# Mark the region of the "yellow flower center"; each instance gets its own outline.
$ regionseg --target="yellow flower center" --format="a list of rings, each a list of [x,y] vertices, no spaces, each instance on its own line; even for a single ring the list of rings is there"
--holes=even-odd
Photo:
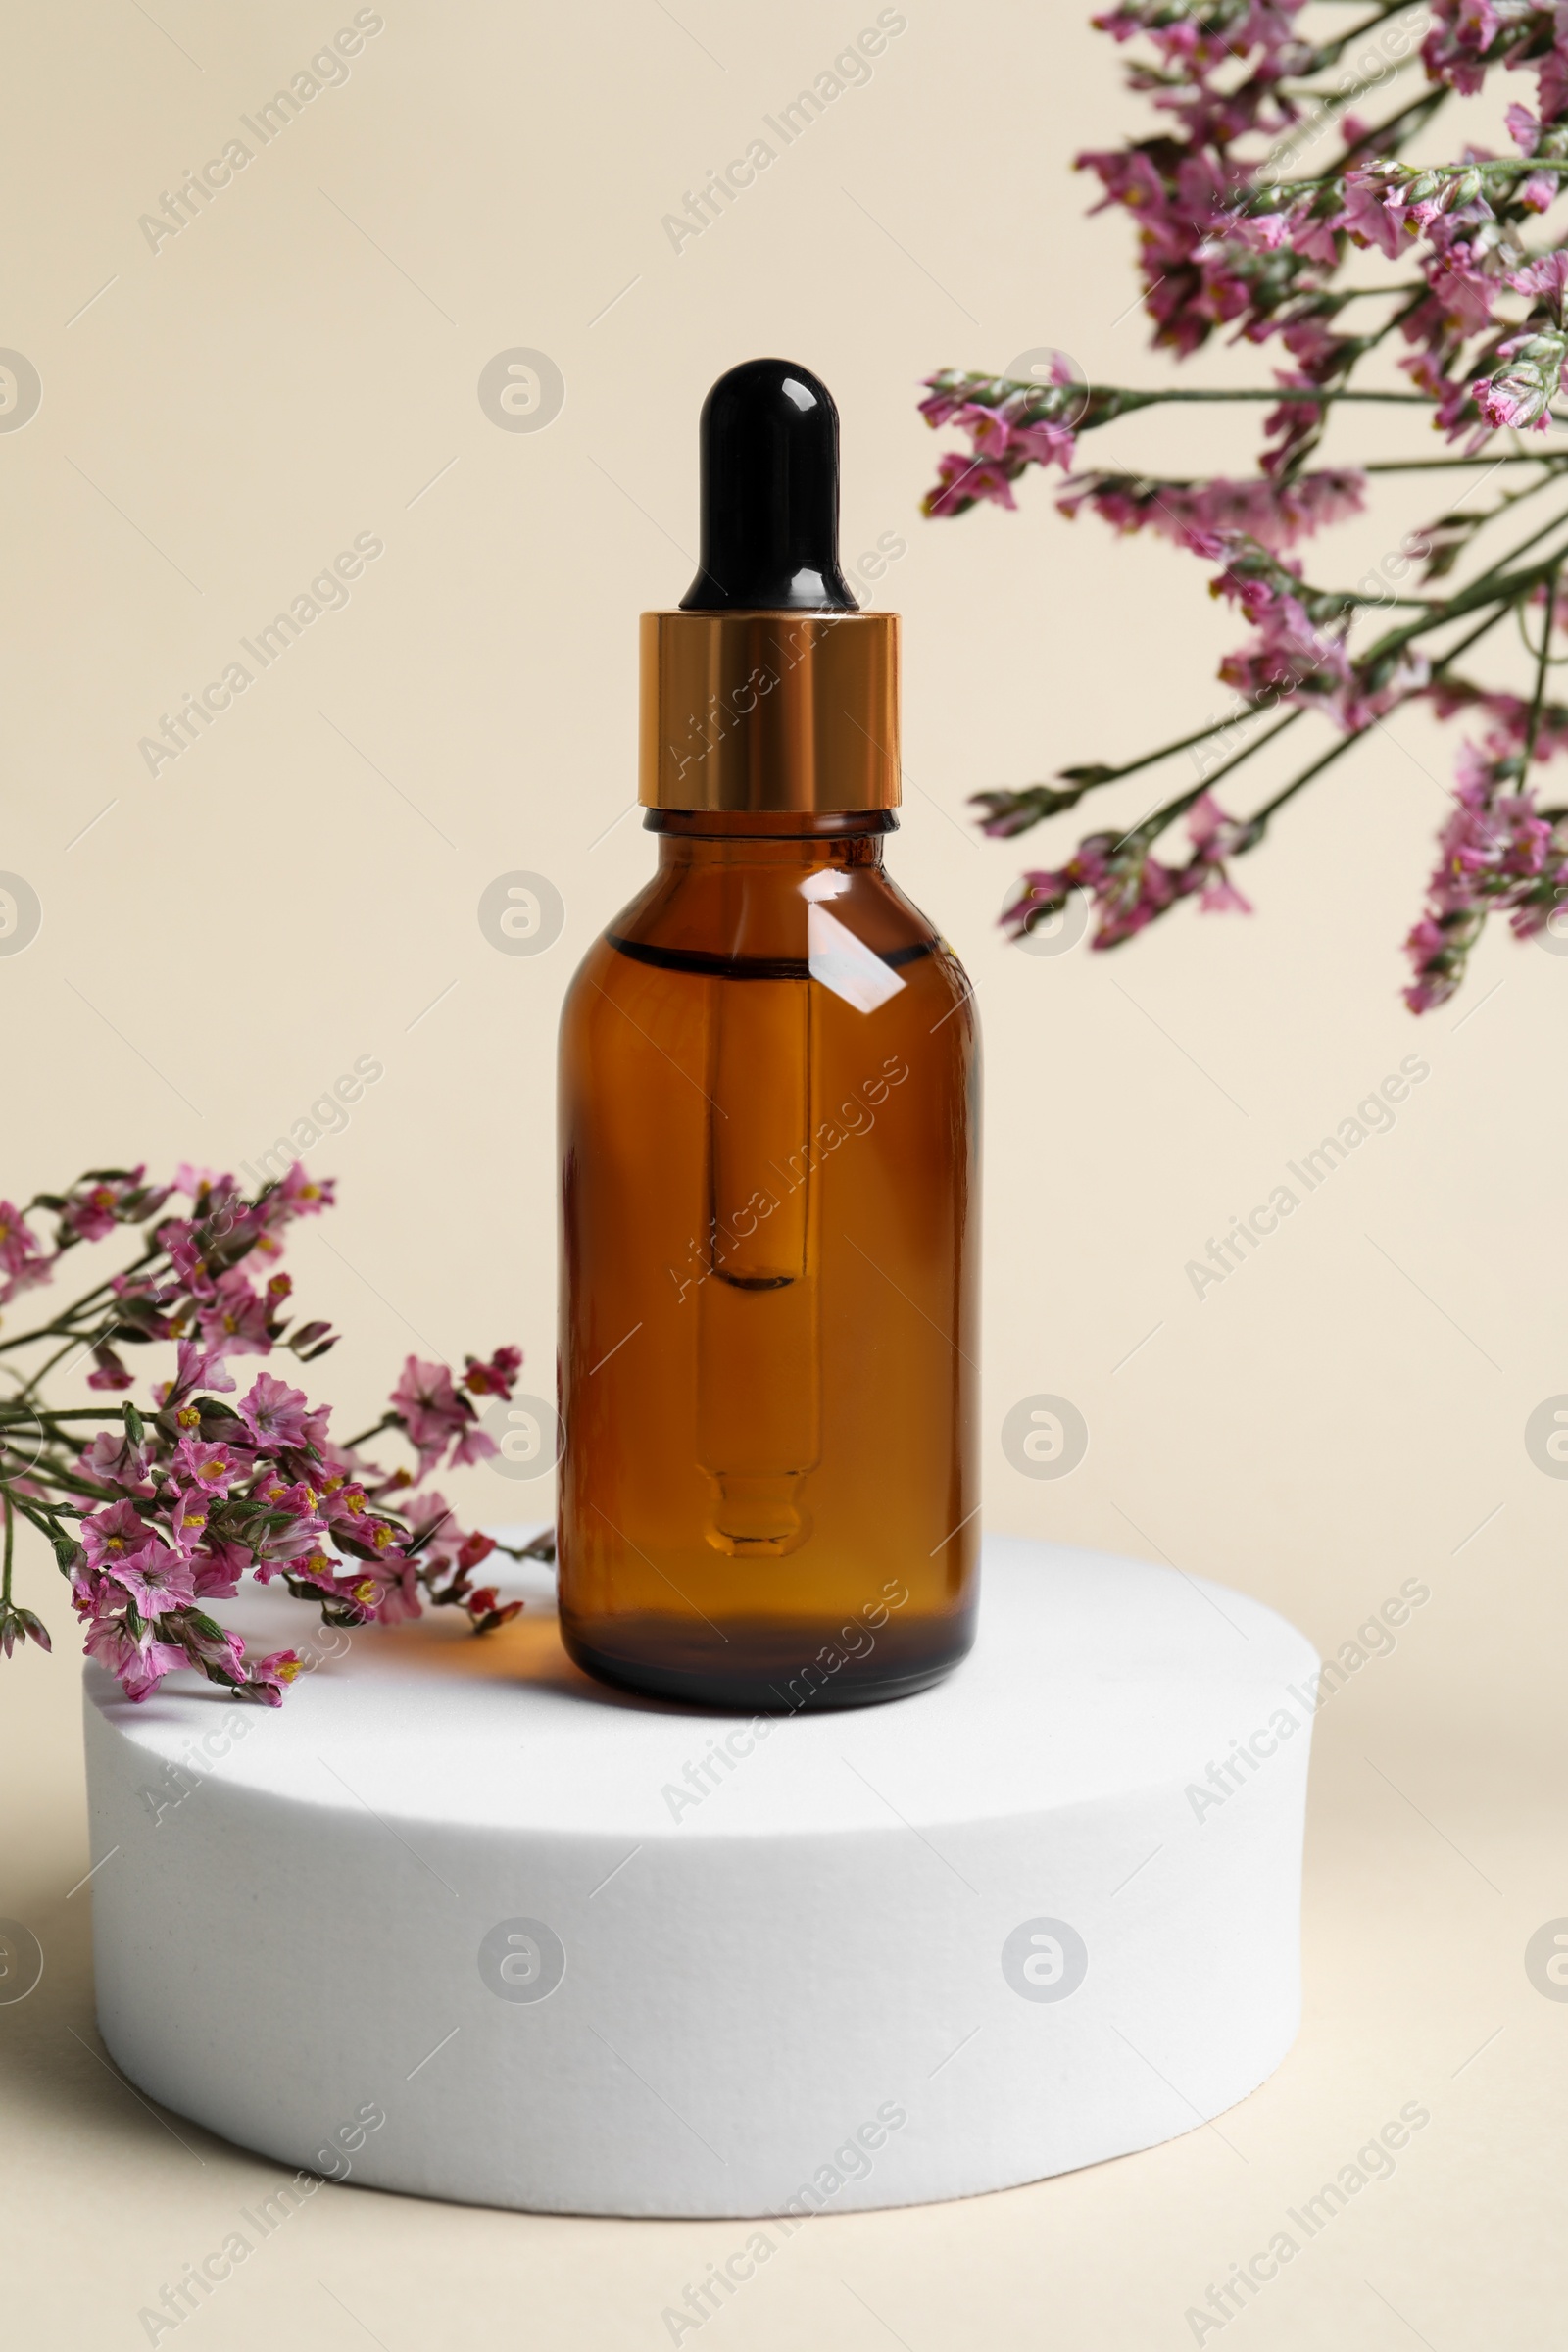
[[[368,1605],[375,1599],[377,1589],[373,1581],[368,1578],[361,1581],[354,1589],[354,1597],[362,1603]]]

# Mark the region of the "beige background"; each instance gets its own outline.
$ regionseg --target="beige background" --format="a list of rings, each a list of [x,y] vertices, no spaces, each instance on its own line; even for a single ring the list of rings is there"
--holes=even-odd
[[[824,373],[844,415],[846,554],[902,533],[885,599],[906,613],[908,803],[891,862],[973,973],[988,1049],[985,1479],[990,1524],[1169,1559],[1268,1598],[1331,1651],[1410,1575],[1432,1599],[1320,1716],[1308,1860],[1306,2026],[1282,2074],[1214,2132],[1042,2187],[931,2211],[821,2221],[710,2327],[729,2345],[1185,2344],[1184,2313],[1408,2099],[1431,2107],[1431,2128],[1239,2321],[1252,2345],[1460,2348],[1542,2339],[1563,2294],[1561,2113],[1568,2014],[1526,1981],[1526,1938],[1568,1908],[1562,1838],[1562,1487],[1526,1458],[1525,1417],[1567,1384],[1560,1203],[1566,959],[1489,938],[1458,1004],[1415,1025],[1396,997],[1456,743],[1422,717],[1400,720],[1334,771],[1243,872],[1255,919],[1176,918],[1114,958],[1008,952],[993,919],[1017,864],[1077,838],[1071,818],[1010,850],[972,835],[966,794],[1138,751],[1224,710],[1213,662],[1241,634],[1189,557],[1060,520],[1037,477],[1018,515],[918,520],[938,447],[913,411],[922,374],[1056,344],[1102,380],[1152,380],[1121,218],[1087,220],[1069,154],[1134,126],[1111,48],[1071,8],[913,0],[884,57],[717,223],[676,255],[660,220],[874,18],[872,7],[623,0],[593,11],[387,0],[384,31],[182,234],[151,252],[137,220],[352,18],[323,1],[90,0],[3,13],[4,342],[39,368],[43,407],[0,447],[5,719],[0,858],[41,896],[42,935],[0,968],[6,1189],[24,1195],[110,1156],[251,1160],[362,1054],[385,1064],[345,1133],[313,1156],[343,1204],[293,1252],[303,1298],[350,1327],[324,1385],[351,1414],[374,1403],[406,1350],[525,1346],[525,1385],[548,1388],[553,1348],[553,1047],[558,1000],[577,956],[650,867],[631,804],[636,612],[679,599],[695,559],[695,414],[709,381],[741,356],[783,351]],[[274,2168],[153,2116],[105,2067],[91,2022],[75,1664],[62,1588],[29,1550],[23,1590],[52,1617],[58,1649],[5,1666],[5,1911],[33,1925],[49,1954],[43,1986],[0,2021],[12,2119],[3,2205],[30,2345],[140,2342],[136,2309],[220,2239]],[[210,2346],[654,2346],[661,2310],[737,2238],[736,2227],[538,2220],[352,2193],[321,2199],[190,2325]],[[1431,1079],[1239,1275],[1198,1302],[1183,1266],[1413,1050]],[[386,543],[352,594],[155,781],[136,743],[363,530]],[[1121,424],[1090,447],[1106,461],[1247,469],[1255,412]],[[1003,1414],[1034,1392],[1067,1394],[1089,1419],[1090,1454],[1065,1482],[1030,1483],[1001,1453]],[[565,934],[538,958],[502,957],[477,927],[480,891],[513,867],[547,873],[566,901]],[[513,345],[550,353],[568,390],[547,431],[498,431],[474,394],[483,364]],[[1323,568],[1352,579],[1431,506],[1417,482],[1341,537]],[[519,1491],[471,1473],[467,1507],[506,1517]],[[1220,350],[1189,377],[1242,380],[1256,360]],[[1148,806],[1141,777],[1104,801],[1126,822]],[[1356,446],[1398,448],[1388,415]]]

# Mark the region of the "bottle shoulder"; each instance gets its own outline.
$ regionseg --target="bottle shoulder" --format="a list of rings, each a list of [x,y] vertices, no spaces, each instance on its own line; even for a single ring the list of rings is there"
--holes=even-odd
[[[735,865],[664,867],[607,926],[585,955],[568,992],[569,1002],[635,999],[651,1004],[664,987],[678,993],[698,981],[817,981],[851,1003],[879,997],[878,964],[930,1009],[929,1020],[946,1021],[952,1044],[974,1033],[970,984],[956,955],[927,918],[880,866]]]
[[[705,953],[740,962],[750,958],[806,958],[812,924],[826,913],[879,955],[938,944],[934,927],[879,865],[816,866],[717,864],[663,869],[607,925],[605,936],[615,944]]]

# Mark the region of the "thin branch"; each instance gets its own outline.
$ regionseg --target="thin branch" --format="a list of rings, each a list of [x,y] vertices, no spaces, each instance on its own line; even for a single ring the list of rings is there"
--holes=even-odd
[[[1542,646],[1520,769],[1521,782],[1527,782],[1539,733],[1550,661],[1550,643],[1554,624],[1561,564],[1549,574]]]
[[[1346,49],[1395,17],[1407,11],[1417,0],[1389,0],[1389,4],[1377,10],[1333,41],[1317,49],[1313,72],[1320,72],[1337,62]],[[1395,71],[1405,62],[1414,62],[1420,52],[1412,51],[1409,59],[1392,60]],[[1375,86],[1369,82],[1361,88]]]
[[[1303,770],[1286,787],[1248,820],[1249,830],[1257,829],[1256,838],[1261,839],[1261,830],[1282,807],[1343,755],[1369,730],[1361,728],[1346,734],[1320,758]]]
[[[1544,452],[1521,452],[1496,458],[1481,453],[1472,456],[1366,462],[1350,469],[1367,475],[1451,469],[1491,469],[1499,466],[1540,465],[1549,469],[1545,479],[1568,468],[1568,456]],[[1193,485],[1184,483],[1172,486],[1188,487]]]

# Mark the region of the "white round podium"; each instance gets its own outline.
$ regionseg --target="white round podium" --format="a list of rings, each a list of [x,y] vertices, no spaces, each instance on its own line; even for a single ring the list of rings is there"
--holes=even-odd
[[[941,1687],[882,1707],[759,1721],[634,1700],[593,1684],[564,1654],[545,1583],[511,1628],[477,1642],[442,1620],[353,1635],[270,1711],[240,1707],[185,1675],[137,1707],[89,1666],[85,1701],[98,2015],[107,2045],[132,2082],[175,2111],[288,2165],[383,2188],[519,2209],[605,2215],[785,2217],[952,2198],[1023,2182],[1160,2142],[1219,2115],[1277,2067],[1298,2029],[1300,1860],[1315,1655],[1298,1631],[1237,1592],[1149,1564],[1000,1537],[985,1543],[979,1642]],[[260,1593],[229,1617],[270,1647],[300,1638],[299,1606]]]

